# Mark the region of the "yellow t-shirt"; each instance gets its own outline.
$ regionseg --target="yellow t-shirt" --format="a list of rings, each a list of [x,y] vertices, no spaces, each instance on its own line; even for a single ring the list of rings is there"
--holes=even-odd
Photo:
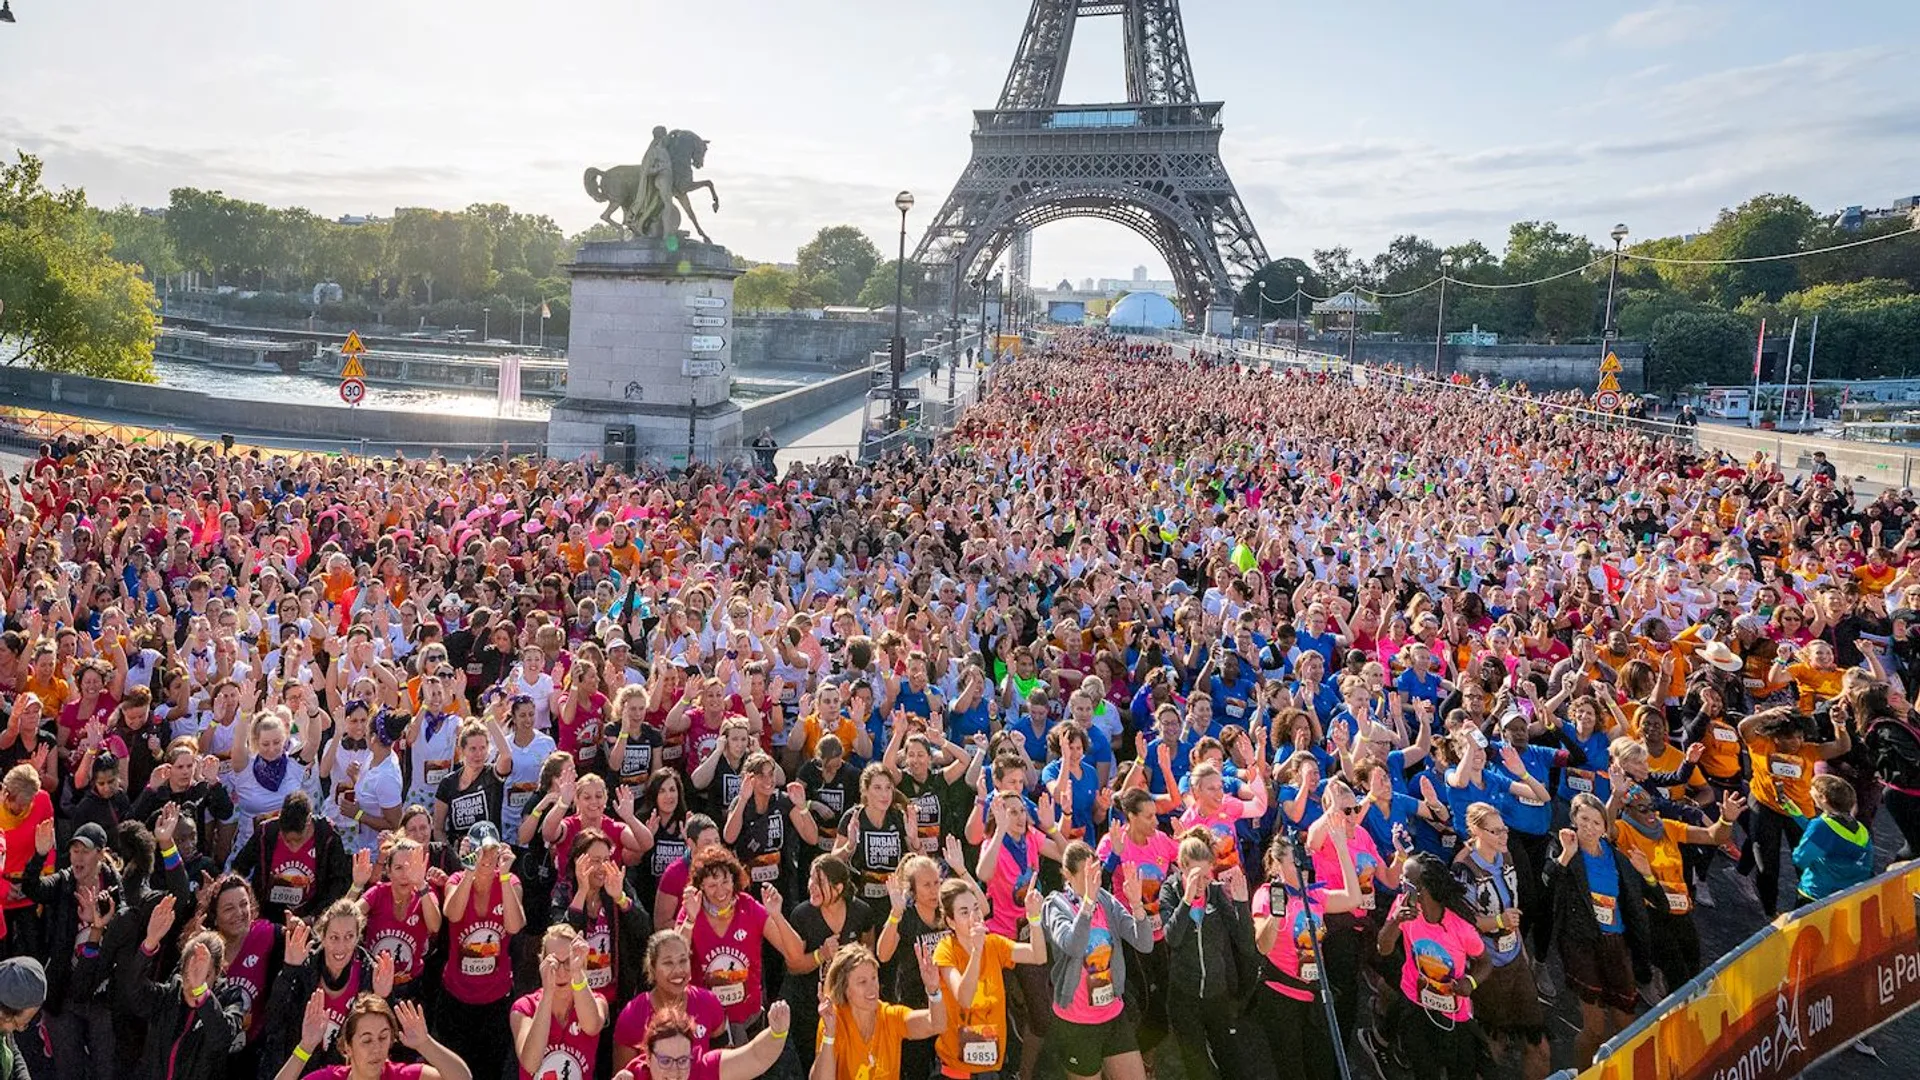
[[[1006,1032],[1006,997],[1003,972],[1013,966],[1013,940],[991,932],[984,939],[982,960],[974,997],[964,1008],[949,995],[945,1027],[937,1037],[935,1050],[944,1071],[965,1075],[997,1070],[1004,1072]],[[945,974],[949,970],[964,973],[970,957],[962,943],[950,933],[935,948],[933,961],[942,978],[943,992],[949,984]],[[993,1047],[991,1061],[987,1060],[989,1043]]]
[[[912,1011],[907,1006],[882,1002],[879,1007],[872,1036],[868,1038],[862,1035],[850,1009],[844,1006],[835,1006],[836,1034],[835,1059],[835,1080],[901,1080],[901,1047],[906,1035],[906,1019]],[[816,1034],[816,1054],[820,1049],[825,1030],[823,1025]]]
[[[1639,851],[1649,862],[1658,889],[1664,894],[1671,914],[1685,914],[1692,909],[1692,899],[1685,881],[1685,869],[1679,845],[1685,842],[1687,826],[1681,822],[1662,818],[1663,835],[1657,839],[1649,838],[1627,821],[1619,820],[1614,823],[1613,834],[1614,843],[1625,855]]]

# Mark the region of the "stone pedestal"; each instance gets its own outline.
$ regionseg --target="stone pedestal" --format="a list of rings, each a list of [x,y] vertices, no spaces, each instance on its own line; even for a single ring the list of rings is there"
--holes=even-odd
[[[742,443],[741,409],[730,400],[733,335],[733,280],[739,276],[725,247],[671,238],[586,243],[566,269],[572,281],[567,397],[552,409],[547,450],[552,457],[572,459],[591,454],[610,459],[624,455],[624,439],[631,438],[636,461],[685,466],[691,437],[695,459],[711,461],[735,457]]]

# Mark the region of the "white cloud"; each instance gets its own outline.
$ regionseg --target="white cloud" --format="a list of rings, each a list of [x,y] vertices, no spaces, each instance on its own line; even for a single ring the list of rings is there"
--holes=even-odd
[[[1575,56],[1597,48],[1634,49],[1663,49],[1689,43],[1721,29],[1729,22],[1733,13],[1726,5],[1661,1],[1652,6],[1623,14],[1612,23],[1599,31],[1580,35],[1568,41],[1562,50]]]

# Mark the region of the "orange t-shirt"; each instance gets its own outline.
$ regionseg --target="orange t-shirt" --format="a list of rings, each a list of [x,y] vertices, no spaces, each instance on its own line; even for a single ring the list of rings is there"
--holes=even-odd
[[[937,1037],[935,1049],[944,1073],[965,1076],[1001,1069],[1005,1053],[1006,1021],[1006,997],[1003,972],[1013,967],[1013,940],[991,933],[985,936],[979,974],[973,1000],[963,1006],[948,993],[946,1025]],[[951,981],[945,977],[948,970],[964,973],[970,958],[963,944],[949,933],[935,947],[933,961],[941,976],[943,993],[950,991]],[[987,1060],[987,1045],[993,1046],[992,1060]]]
[[[34,675],[29,674],[21,691],[33,694],[41,701],[44,713],[51,718],[56,718],[65,703],[75,697],[71,682],[55,674],[44,682]]]
[[[1816,758],[1803,744],[1798,752],[1791,754],[1780,753],[1774,740],[1766,736],[1754,735],[1747,740],[1753,763],[1753,774],[1750,787],[1753,798],[1762,805],[1781,813],[1789,813],[1785,800],[1790,799],[1794,807],[1803,815],[1813,810],[1810,789]]]
[[[1898,573],[1898,569],[1890,565],[1877,569],[1870,562],[1854,569],[1853,574],[1864,594],[1882,595]]]
[[[835,1006],[836,1021],[835,1080],[901,1080],[901,1047],[906,1037],[906,1021],[912,1010],[906,1006],[881,1002],[871,1037],[862,1035],[850,1009],[844,1006]],[[823,1024],[816,1033],[816,1053],[820,1048],[826,1031]]]
[[[1625,819],[1614,822],[1613,841],[1624,855],[1639,851],[1648,861],[1658,887],[1665,895],[1667,904],[1672,914],[1685,914],[1694,906],[1685,879],[1685,869],[1679,845],[1686,842],[1688,826],[1681,822],[1662,818],[1663,835],[1657,839],[1649,838]]]
[[[801,727],[802,741],[800,750],[803,757],[810,758],[814,756],[818,741],[825,734],[833,734],[839,739],[846,754],[852,756],[854,740],[859,730],[850,717],[836,716],[833,726],[829,728],[822,723],[817,714],[811,714],[803,720]]]

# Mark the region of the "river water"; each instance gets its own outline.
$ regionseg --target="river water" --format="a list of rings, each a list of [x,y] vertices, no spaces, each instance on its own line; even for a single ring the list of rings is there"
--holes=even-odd
[[[153,366],[160,385],[205,393],[225,399],[289,402],[319,406],[341,406],[338,381],[328,377],[247,372],[156,358]],[[497,400],[493,394],[470,394],[451,391],[370,384],[362,408],[477,416],[498,415]],[[544,418],[550,414],[552,401],[542,398],[523,398],[516,415],[527,418]]]

